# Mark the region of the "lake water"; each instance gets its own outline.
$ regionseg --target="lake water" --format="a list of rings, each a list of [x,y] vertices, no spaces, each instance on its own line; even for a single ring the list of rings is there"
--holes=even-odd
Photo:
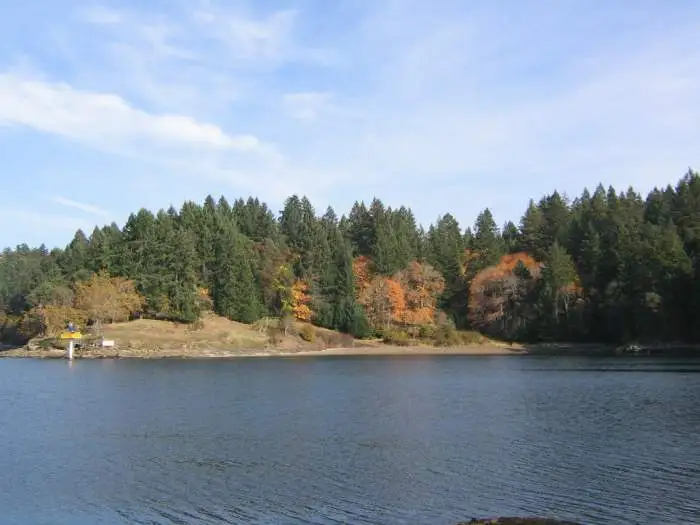
[[[644,358],[478,357],[332,358],[218,360],[214,361],[80,361],[0,360],[0,524],[192,523],[301,524],[451,524],[474,517],[501,515],[545,515],[591,523],[700,523],[700,360],[668,360]]]

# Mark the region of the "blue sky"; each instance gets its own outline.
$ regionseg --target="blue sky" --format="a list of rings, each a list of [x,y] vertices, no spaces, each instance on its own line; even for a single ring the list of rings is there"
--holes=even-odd
[[[60,0],[25,0],[5,5],[0,20],[0,144],[2,187],[0,245],[65,245],[78,227],[90,232],[95,224],[123,223],[129,213],[143,206],[154,210],[223,194],[230,200],[253,194],[279,210],[286,195],[308,194],[320,214],[329,203],[340,213],[347,212],[353,201],[378,196],[391,205],[409,204],[424,225],[449,210],[465,228],[486,205],[500,222],[518,220],[528,201],[557,189],[573,197],[601,181],[621,189],[631,185],[642,191],[677,180],[690,166],[700,169],[700,5],[696,0],[650,1],[372,0],[173,0],[86,2]]]

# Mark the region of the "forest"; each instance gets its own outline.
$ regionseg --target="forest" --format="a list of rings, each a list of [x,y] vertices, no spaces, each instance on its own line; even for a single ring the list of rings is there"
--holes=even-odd
[[[79,230],[64,249],[19,245],[0,254],[0,327],[2,340],[15,343],[63,329],[68,319],[81,325],[125,320],[143,317],[195,324],[205,310],[248,324],[263,318],[295,319],[360,337],[446,337],[461,330],[472,330],[500,340],[530,342],[553,341],[622,343],[627,342],[699,342],[700,326],[700,175],[690,170],[676,185],[651,191],[645,198],[631,188],[622,193],[602,185],[571,200],[555,192],[529,204],[517,225],[510,221],[499,227],[489,209],[484,209],[466,229],[448,212],[426,228],[417,223],[410,208],[389,208],[376,198],[368,204],[357,201],[347,215],[338,217],[331,207],[319,214],[306,197],[289,196],[278,215],[256,198],[228,200],[209,196],[202,205],[187,201],[181,207],[153,212],[143,209],[130,215],[122,228],[114,223],[96,228],[88,235]]]

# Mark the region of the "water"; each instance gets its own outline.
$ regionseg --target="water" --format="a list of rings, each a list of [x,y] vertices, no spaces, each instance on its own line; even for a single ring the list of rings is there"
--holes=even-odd
[[[644,358],[414,357],[406,358],[316,358],[221,361],[78,361],[0,360],[0,524],[197,523],[295,524],[299,523],[448,524],[478,516],[543,514],[588,523],[700,523],[700,360],[667,360]]]

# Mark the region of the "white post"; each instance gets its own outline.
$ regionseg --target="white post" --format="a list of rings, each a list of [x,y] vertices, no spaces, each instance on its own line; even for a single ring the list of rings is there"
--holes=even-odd
[[[70,339],[68,343],[68,358],[69,360],[73,360],[74,344],[74,340],[72,339]]]

